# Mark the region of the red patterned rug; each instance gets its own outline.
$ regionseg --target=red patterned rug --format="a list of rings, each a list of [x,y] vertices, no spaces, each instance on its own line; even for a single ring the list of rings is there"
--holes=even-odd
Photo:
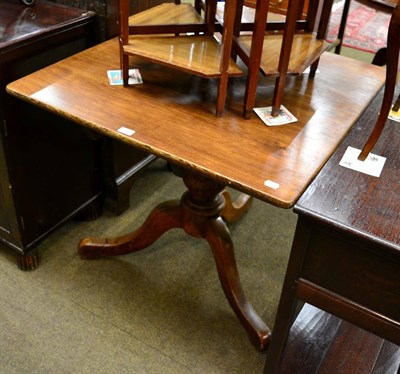
[[[347,20],[343,45],[352,48],[374,53],[379,49],[386,46],[387,31],[390,19],[390,14],[377,11],[361,4],[354,0],[352,0],[350,6],[349,14]],[[327,40],[332,42],[336,39],[343,9],[344,1],[342,1],[332,13],[331,15],[329,31]]]

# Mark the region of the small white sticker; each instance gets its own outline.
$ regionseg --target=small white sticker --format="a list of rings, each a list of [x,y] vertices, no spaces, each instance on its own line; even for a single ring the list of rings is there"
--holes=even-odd
[[[266,180],[264,183],[265,186],[268,187],[272,188],[273,189],[278,189],[280,187],[279,183],[271,181],[272,180]]]
[[[379,177],[384,166],[386,159],[385,157],[380,156],[370,153],[367,158],[363,161],[358,160],[358,157],[361,152],[362,151],[352,147],[348,147],[339,164],[340,166],[344,167],[366,174],[377,177]]]
[[[120,127],[117,131],[125,135],[131,136],[132,135],[136,132],[135,131],[131,129],[124,127]]]

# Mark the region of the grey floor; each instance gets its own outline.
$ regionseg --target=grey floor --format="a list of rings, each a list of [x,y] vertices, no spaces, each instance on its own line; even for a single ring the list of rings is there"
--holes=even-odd
[[[143,252],[122,257],[87,261],[81,260],[75,251],[78,243],[83,236],[115,236],[129,232],[141,224],[153,206],[165,200],[179,198],[184,189],[181,180],[169,172],[164,161],[158,161],[150,166],[135,184],[131,194],[131,209],[117,218],[107,211],[97,220],[92,222],[71,221],[59,228],[40,244],[39,249],[42,259],[41,267],[31,272],[22,272],[16,267],[14,254],[0,244],[0,374],[49,373],[228,373],[262,373],[265,355],[254,349],[227,302],[220,286],[211,253],[204,241],[189,237],[179,230],[172,230]],[[239,222],[229,225],[235,246],[237,262],[244,290],[258,313],[272,328],[297,217],[291,210],[283,210],[255,200],[252,207]],[[372,55],[344,48],[342,54],[368,62],[372,62]]]

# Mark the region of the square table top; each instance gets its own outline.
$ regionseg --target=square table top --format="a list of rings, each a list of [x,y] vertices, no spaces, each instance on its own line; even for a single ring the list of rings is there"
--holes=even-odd
[[[138,59],[131,59],[131,66],[140,69],[144,84],[126,87],[108,85],[107,70],[119,69],[119,48],[117,39],[112,39],[12,83],[6,88],[10,94],[28,102],[56,113],[103,134],[119,139],[136,147],[172,162],[199,172],[234,188],[277,206],[285,208],[291,208],[337,147],[351,127],[382,86],[386,69],[326,52],[320,60],[319,71],[313,80],[304,75],[288,78],[283,104],[299,119],[296,123],[268,128],[255,114],[249,121],[242,117],[245,78],[232,78],[229,85],[226,112],[220,119],[214,116],[216,89],[215,80],[208,80]],[[260,77],[256,106],[271,106],[274,80]],[[135,131],[133,135],[124,135],[117,131],[123,126]],[[273,188],[264,183],[271,180]]]

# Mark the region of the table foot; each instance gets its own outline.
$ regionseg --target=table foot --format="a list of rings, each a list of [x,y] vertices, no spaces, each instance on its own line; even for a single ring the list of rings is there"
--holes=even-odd
[[[248,194],[241,193],[236,200],[232,202],[231,194],[226,189],[222,193],[225,199],[225,205],[221,215],[226,222],[231,223],[235,222],[240,219],[243,215],[251,206],[253,200],[251,196],[247,195]]]
[[[203,176],[184,171],[183,179],[188,189],[183,195],[180,201],[171,201],[158,205],[150,214],[142,226],[135,231],[122,237],[97,239],[91,238],[82,239],[78,247],[78,251],[82,258],[91,259],[104,256],[113,256],[126,254],[142,250],[156,241],[159,237],[172,228],[181,228],[188,234],[194,237],[206,239],[211,248],[222,287],[229,302],[237,317],[247,331],[251,341],[258,350],[264,350],[269,342],[270,330],[257,314],[245,295],[241,285],[235,259],[233,245],[229,231],[221,215],[225,208],[225,199],[221,193],[225,186],[214,182]],[[243,196],[235,208],[229,208],[235,212],[234,218],[238,218],[250,206],[251,198]]]
[[[18,254],[17,257],[17,265],[20,270],[27,271],[35,270],[39,265],[40,259],[39,254],[35,251],[33,251],[28,254]]]
[[[95,238],[87,237],[82,239],[78,246],[78,252],[83,259],[95,259],[100,257],[117,256],[132,253],[144,249],[156,241],[159,237],[172,228],[182,227],[182,208],[179,200],[177,200],[163,203],[154,208],[144,223],[135,231],[129,234],[115,238]]]

